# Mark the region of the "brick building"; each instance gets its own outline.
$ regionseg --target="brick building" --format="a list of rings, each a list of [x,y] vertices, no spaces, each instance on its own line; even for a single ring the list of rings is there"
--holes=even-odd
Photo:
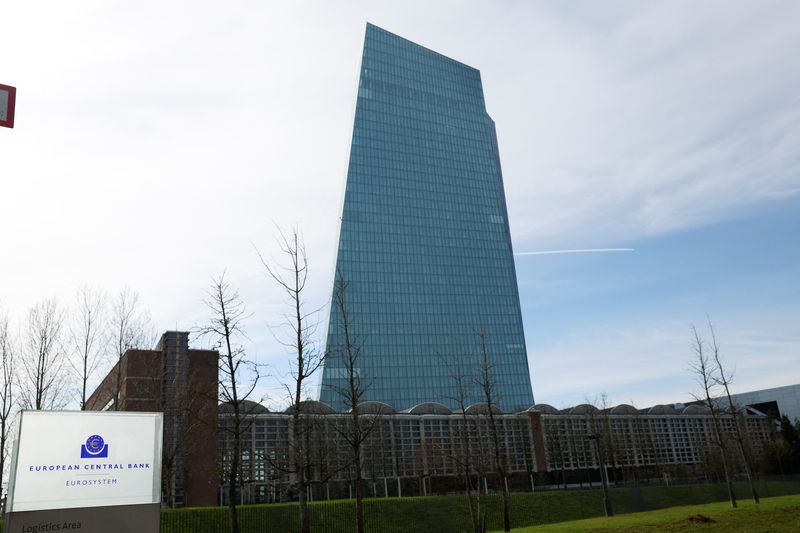
[[[164,434],[162,464],[162,502],[169,506],[198,506],[215,505],[217,501],[217,423],[218,415],[217,392],[217,369],[218,355],[217,351],[188,349],[188,332],[169,331],[163,334],[153,350],[128,350],[103,380],[87,401],[86,410],[106,410],[164,412]]]

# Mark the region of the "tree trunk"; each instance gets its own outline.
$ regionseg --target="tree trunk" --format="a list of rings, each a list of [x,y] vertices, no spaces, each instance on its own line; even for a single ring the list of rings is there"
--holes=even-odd
[[[297,470],[299,492],[298,494],[299,498],[298,502],[299,510],[299,529],[300,533],[310,533],[310,527],[307,492],[307,485],[305,482],[305,470],[302,466]]]
[[[718,343],[713,325],[709,316],[708,324],[712,339],[712,347],[714,360],[716,364],[719,375],[717,382],[723,386],[728,401],[729,413],[733,418],[733,423],[736,439],[748,482],[750,487],[753,500],[757,505],[760,501],[755,486],[753,482],[748,458],[744,448],[743,437],[738,414],[731,397],[729,386],[732,376],[727,372],[723,366]]]
[[[510,524],[509,496],[507,486],[504,486],[501,497],[501,501],[503,520],[503,527],[505,532],[511,531]]]
[[[362,463],[361,458],[361,450],[360,441],[361,437],[359,436],[354,447],[355,477],[355,499],[356,527],[356,533],[365,533],[363,502],[363,482],[361,468]],[[360,431],[357,409],[353,409],[354,422],[357,426],[359,433]]]
[[[466,493],[468,500],[472,529],[473,533],[479,533],[478,528],[479,521],[478,520],[478,511],[475,499],[473,498],[473,494],[470,477],[468,473],[465,477],[465,485]]]
[[[357,473],[355,483],[355,501],[356,523],[356,533],[365,533],[363,502],[363,493],[362,495],[363,488],[362,477],[360,473],[360,465],[356,465]]]
[[[486,496],[485,491],[486,490],[481,490],[480,483],[477,488],[478,498],[478,515],[479,525],[478,529],[480,533],[486,533],[487,529],[486,518],[486,504],[485,500]],[[482,476],[484,484],[484,489],[486,485],[486,478]]]
[[[238,445],[235,445],[235,454],[231,464],[231,468],[228,481],[229,482],[228,493],[229,500],[228,504],[229,512],[229,517],[230,533],[239,533],[237,509],[237,475],[236,473],[239,467],[239,456]],[[238,438],[234,439],[238,441]]]
[[[732,480],[730,474],[726,474],[726,484],[729,496],[730,504],[732,508],[737,508],[737,502],[733,486]],[[727,472],[728,467],[727,464],[727,460],[723,460],[723,467]]]

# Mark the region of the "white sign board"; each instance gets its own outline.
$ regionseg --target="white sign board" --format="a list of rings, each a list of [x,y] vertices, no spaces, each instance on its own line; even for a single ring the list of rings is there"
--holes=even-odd
[[[8,512],[160,503],[161,450],[163,414],[159,413],[23,411],[19,419],[18,436],[15,446],[9,485]]]

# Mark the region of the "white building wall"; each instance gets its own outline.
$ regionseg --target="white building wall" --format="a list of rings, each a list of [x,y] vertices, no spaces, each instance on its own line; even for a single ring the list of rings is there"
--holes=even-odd
[[[793,423],[795,419],[800,419],[800,384],[791,385],[768,389],[735,394],[731,395],[734,402],[740,405],[747,405],[772,401],[777,402],[780,411],[782,415],[786,415]]]

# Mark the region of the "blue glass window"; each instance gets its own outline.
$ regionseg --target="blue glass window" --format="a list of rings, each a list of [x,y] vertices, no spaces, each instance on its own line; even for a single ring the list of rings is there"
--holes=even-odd
[[[423,402],[438,402],[457,409],[451,360],[457,351],[465,371],[477,370],[480,358],[478,331],[484,331],[500,408],[508,412],[533,406],[533,400],[495,129],[486,111],[479,71],[369,24],[364,44],[336,267],[347,282],[348,320],[361,349],[358,374],[369,386],[364,400],[382,401],[401,411]],[[342,345],[341,318],[335,305],[331,304],[326,351],[330,354],[323,370],[320,399],[339,410],[345,406],[334,388],[343,386],[347,373],[338,354]],[[473,386],[467,401],[481,402],[478,388]]]

